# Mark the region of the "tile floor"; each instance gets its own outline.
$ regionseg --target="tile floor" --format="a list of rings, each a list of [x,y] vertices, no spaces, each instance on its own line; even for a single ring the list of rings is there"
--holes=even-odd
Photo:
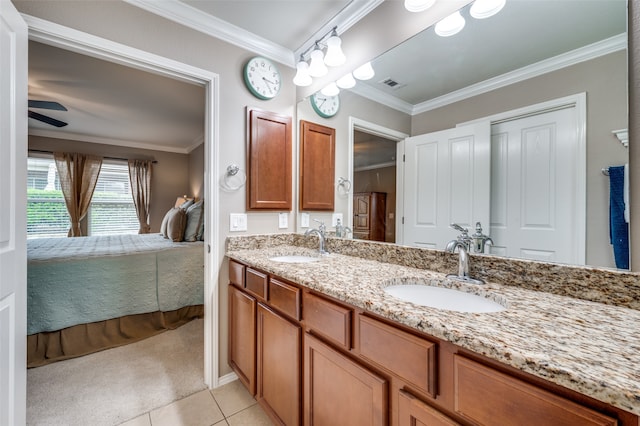
[[[239,426],[244,425],[251,426],[272,425],[271,421],[254,399],[240,382],[237,380],[213,390],[204,390],[130,420],[119,426]]]

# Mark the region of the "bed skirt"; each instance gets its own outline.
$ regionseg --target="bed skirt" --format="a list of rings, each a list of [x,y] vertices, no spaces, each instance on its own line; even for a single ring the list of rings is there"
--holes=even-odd
[[[204,305],[196,305],[181,308],[176,310],[165,312],[158,311],[150,313],[130,315],[108,320],[73,326],[58,331],[37,333],[27,336],[27,367],[32,368],[71,358],[77,357],[142,340],[170,329],[175,329],[192,320],[204,317]]]

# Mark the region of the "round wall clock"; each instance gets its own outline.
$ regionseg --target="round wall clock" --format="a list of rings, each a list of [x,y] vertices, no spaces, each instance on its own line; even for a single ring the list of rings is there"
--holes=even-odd
[[[243,74],[245,83],[253,95],[260,99],[265,100],[274,98],[279,92],[281,85],[281,78],[280,73],[276,65],[268,59],[257,56],[248,61],[244,68]]]
[[[319,115],[324,118],[329,118],[334,116],[338,111],[340,106],[340,102],[339,95],[331,96],[326,96],[319,92],[317,92],[311,96],[311,104],[315,112]]]

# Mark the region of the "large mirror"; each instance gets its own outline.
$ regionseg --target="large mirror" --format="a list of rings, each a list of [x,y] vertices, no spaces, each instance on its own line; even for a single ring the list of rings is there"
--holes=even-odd
[[[405,138],[453,128],[462,124],[577,95],[584,94],[584,130],[584,159],[566,159],[567,162],[582,162],[584,200],[582,226],[584,256],[575,263],[609,267],[616,267],[609,235],[609,177],[604,174],[608,167],[628,164],[628,150],[613,131],[627,129],[627,80],[626,23],[627,4],[625,0],[587,0],[557,1],[520,0],[508,1],[500,13],[488,19],[477,20],[470,17],[468,5],[460,11],[467,23],[460,33],[446,38],[437,36],[431,27],[372,61],[376,74],[372,80],[340,93],[341,105],[339,113],[329,120],[316,116],[307,99],[298,104],[298,118],[336,128],[336,183],[342,178],[350,180],[353,187],[348,192],[338,185],[336,192],[336,212],[343,214],[343,223],[353,228],[354,192],[385,192],[387,196],[385,242],[402,242],[402,228],[396,219],[404,206],[402,167],[393,167],[398,160],[398,142]],[[311,212],[311,218],[323,219],[331,230],[332,215]],[[390,179],[396,180],[397,194],[391,190]],[[492,180],[500,176],[492,169]],[[486,234],[492,227],[483,224]]]

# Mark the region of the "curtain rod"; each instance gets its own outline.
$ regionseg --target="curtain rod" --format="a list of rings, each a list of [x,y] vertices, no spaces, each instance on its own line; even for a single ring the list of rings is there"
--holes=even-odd
[[[55,154],[51,151],[43,150],[32,149],[28,149],[29,152],[41,153],[48,154]],[[124,161],[129,161],[129,159],[123,158],[105,156],[104,155],[103,159],[111,160]],[[156,160],[152,160],[153,165],[159,162]]]

